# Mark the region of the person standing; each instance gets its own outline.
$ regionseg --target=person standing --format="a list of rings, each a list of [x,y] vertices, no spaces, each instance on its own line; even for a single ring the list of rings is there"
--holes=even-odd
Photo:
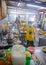
[[[34,46],[34,42],[35,36],[35,31],[34,27],[30,24],[29,24],[26,29],[27,33],[26,31],[26,34],[27,46]]]

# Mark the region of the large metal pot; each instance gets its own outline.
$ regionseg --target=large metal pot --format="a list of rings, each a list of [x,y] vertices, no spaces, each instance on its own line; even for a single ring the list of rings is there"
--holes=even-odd
[[[8,37],[7,42],[8,44],[12,44],[13,43],[13,39],[9,39]]]

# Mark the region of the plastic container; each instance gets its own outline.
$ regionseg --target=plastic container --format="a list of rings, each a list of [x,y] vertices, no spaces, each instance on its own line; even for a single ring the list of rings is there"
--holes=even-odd
[[[32,59],[30,57],[26,57],[26,65],[30,65],[30,60]]]
[[[15,65],[25,65],[26,64],[26,60],[25,49],[22,45],[14,45],[12,49],[12,64]]]

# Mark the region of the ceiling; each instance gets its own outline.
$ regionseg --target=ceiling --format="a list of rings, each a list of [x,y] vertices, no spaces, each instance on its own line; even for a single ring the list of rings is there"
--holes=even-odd
[[[16,7],[19,5],[17,4],[21,2],[21,6],[20,4],[19,7],[25,8],[25,7],[29,9],[40,10],[37,8],[30,7],[32,8],[26,6],[26,4],[30,4],[34,5],[41,6],[46,8],[46,0],[6,0],[7,6]]]
[[[20,2],[28,3],[38,5],[46,7],[46,0],[7,0],[7,3],[9,1]]]

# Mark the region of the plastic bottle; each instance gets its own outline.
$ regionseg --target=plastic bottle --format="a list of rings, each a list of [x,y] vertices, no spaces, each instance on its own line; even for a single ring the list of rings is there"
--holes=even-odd
[[[31,59],[30,64],[31,65],[35,65],[35,63],[33,59]]]

